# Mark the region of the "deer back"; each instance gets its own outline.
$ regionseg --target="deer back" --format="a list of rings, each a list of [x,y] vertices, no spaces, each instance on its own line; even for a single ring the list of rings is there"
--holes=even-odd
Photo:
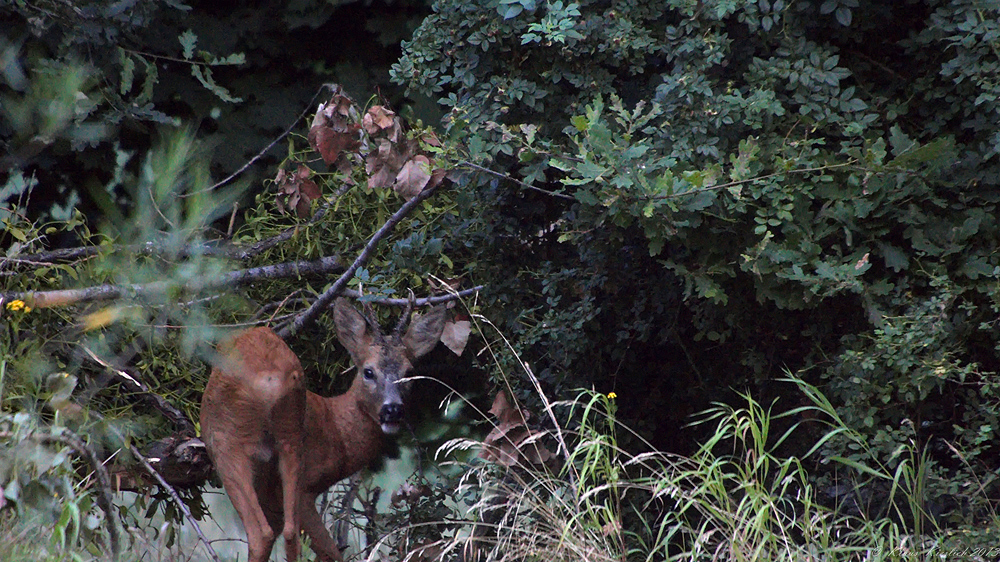
[[[219,355],[204,393],[201,417],[202,432],[207,441],[220,439],[235,440],[248,447],[264,447],[264,435],[284,431],[301,432],[305,413],[305,383],[303,370],[297,356],[271,328],[259,327],[241,332],[220,346]],[[268,456],[270,451],[260,450],[261,455]],[[213,444],[207,443],[211,452]]]

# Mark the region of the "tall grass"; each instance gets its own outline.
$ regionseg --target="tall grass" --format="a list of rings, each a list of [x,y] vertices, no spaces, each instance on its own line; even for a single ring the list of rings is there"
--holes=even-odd
[[[506,440],[455,439],[442,446],[437,454],[457,466],[462,475],[454,492],[456,514],[445,524],[454,530],[433,545],[401,552],[407,560],[584,562],[667,561],[829,561],[926,560],[934,556],[977,555],[986,551],[953,550],[997,533],[984,531],[981,536],[943,531],[926,523],[922,500],[922,479],[928,459],[914,448],[900,453],[902,459],[894,469],[864,466],[844,458],[819,458],[824,443],[839,435],[866,447],[860,436],[851,432],[818,389],[793,376],[785,380],[790,391],[803,393],[811,403],[778,413],[744,393],[739,405],[718,404],[702,414],[694,424],[710,430],[704,443],[690,458],[660,452],[616,419],[616,397],[582,389],[571,401],[551,402],[527,364],[517,358],[518,375],[532,382],[543,410],[520,431],[501,427],[491,435],[516,436]],[[874,519],[850,510],[836,511],[821,495],[805,467],[818,463],[839,463],[856,477],[878,480],[889,487],[892,517]],[[807,423],[824,425],[819,437],[803,457],[783,456],[776,451]],[[629,443],[641,443],[647,452],[632,453],[619,446],[619,437],[627,434]],[[537,462],[539,450],[552,455],[548,462]],[[504,339],[504,353],[517,356]],[[492,325],[478,316],[481,330]],[[506,449],[506,454],[489,454],[490,449]],[[464,527],[454,525],[461,520],[472,522]],[[990,528],[999,529],[995,515]],[[496,364],[512,364],[508,357]],[[488,452],[472,458],[472,451]]]

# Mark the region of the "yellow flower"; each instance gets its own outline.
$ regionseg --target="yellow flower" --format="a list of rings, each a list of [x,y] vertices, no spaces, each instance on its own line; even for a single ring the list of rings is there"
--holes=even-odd
[[[612,400],[617,398],[617,394],[616,393],[612,391],[607,394],[607,397]]]
[[[22,310],[26,313],[31,311],[31,307],[27,305],[24,301],[20,300],[13,300],[6,305],[6,308],[11,311],[18,311]]]

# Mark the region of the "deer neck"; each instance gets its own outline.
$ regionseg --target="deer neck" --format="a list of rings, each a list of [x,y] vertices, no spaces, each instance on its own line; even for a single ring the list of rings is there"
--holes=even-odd
[[[316,412],[318,421],[323,418],[327,422],[326,435],[329,441],[326,445],[329,452],[337,451],[340,462],[330,468],[336,480],[344,479],[364,468],[376,459],[381,453],[384,436],[376,417],[366,409],[360,400],[362,380],[357,376],[348,391],[342,395],[320,399],[321,412]],[[311,422],[307,418],[306,425]]]

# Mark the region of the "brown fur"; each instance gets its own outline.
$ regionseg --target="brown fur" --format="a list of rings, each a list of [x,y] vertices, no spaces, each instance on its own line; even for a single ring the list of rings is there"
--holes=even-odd
[[[336,302],[334,316],[339,339],[350,353],[359,371],[347,393],[327,399],[306,390],[301,363],[284,341],[268,327],[253,328],[240,333],[220,348],[221,361],[213,370],[203,397],[201,415],[202,437],[248,534],[249,562],[266,562],[279,531],[286,541],[287,560],[296,561],[299,553],[298,532],[302,530],[312,538],[312,547],[322,560],[342,561],[342,555],[315,509],[316,497],[337,482],[359,471],[379,456],[384,438],[380,412],[389,401],[401,399],[395,382],[410,370],[412,361],[431,350],[439,338],[444,324],[444,307],[433,309],[413,324],[404,336],[384,336],[372,330],[354,308],[341,299]],[[370,368],[370,378],[362,374]]]

